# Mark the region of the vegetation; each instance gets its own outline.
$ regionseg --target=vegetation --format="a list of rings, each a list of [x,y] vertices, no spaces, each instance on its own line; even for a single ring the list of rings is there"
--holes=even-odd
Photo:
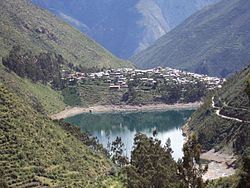
[[[213,181],[208,184],[208,187],[245,187],[249,186],[249,176],[248,178],[249,171],[250,141],[248,136],[250,132],[249,125],[249,107],[250,105],[248,93],[248,83],[250,72],[250,68],[249,66],[233,76],[224,84],[222,88],[212,93],[205,101],[204,105],[192,115],[188,125],[189,131],[195,132],[198,136],[198,140],[203,146],[207,150],[214,148],[217,150],[225,150],[239,156],[238,166],[242,166],[239,172],[234,176]],[[215,110],[212,106],[212,95],[216,106],[222,106],[223,108],[221,112],[223,115],[244,120],[241,122],[234,120],[225,119],[215,114]]]
[[[69,132],[63,130],[57,122],[53,122],[48,118],[35,110],[30,106],[24,102],[23,98],[19,97],[5,86],[1,83],[0,90],[0,126],[0,148],[1,153],[0,158],[0,164],[3,174],[1,182],[6,184],[11,187],[16,187],[21,186],[25,187],[32,186],[69,187],[95,187],[102,184],[104,180],[112,178],[106,175],[110,170],[112,165],[102,153],[91,149]]]
[[[134,139],[134,145],[129,165],[124,166],[122,170],[125,175],[125,183],[127,187],[145,187],[156,188],[160,187],[164,188],[171,187],[186,187],[199,188],[206,187],[202,179],[202,175],[206,172],[207,166],[203,167],[201,166],[200,159],[201,146],[199,145],[195,136],[190,137],[185,145],[183,149],[184,157],[176,163],[173,159],[171,154],[172,150],[170,146],[170,138],[164,146],[161,145],[161,141],[151,137],[149,138],[141,133],[137,133]]]
[[[18,93],[18,94],[25,102],[31,106],[36,110],[42,113],[51,114],[58,112],[64,109],[66,105],[63,101],[63,97],[59,91],[52,90],[50,86],[41,84],[42,83],[35,83],[31,81],[28,79],[23,79],[18,76],[12,72],[8,72],[5,67],[1,64],[0,65],[0,83],[7,85],[9,89],[11,89],[14,93]]]
[[[176,165],[171,155],[172,150],[169,145],[164,146],[166,147],[161,147],[161,141],[153,138],[149,138],[142,134],[137,134],[134,139],[134,145],[131,157],[130,165],[125,168],[126,177],[127,183],[127,187],[173,187],[176,183],[177,174],[176,173]]]
[[[13,0],[1,0],[0,17],[0,57],[5,57],[13,46],[19,45],[26,49],[32,49],[32,52],[37,55],[41,53],[47,53],[48,51],[52,53],[60,54],[69,62],[87,67],[131,67],[130,63],[118,59],[106,50],[84,35],[79,31],[71,27],[58,19],[58,18],[46,11],[41,9],[34,5],[28,0],[23,0],[19,1]]]
[[[147,49],[136,55],[131,59],[137,66],[145,68],[150,68],[158,66],[169,67],[180,69],[188,70],[188,71],[223,77],[225,77],[233,73],[242,69],[249,64],[250,55],[249,52],[250,36],[249,32],[250,8],[250,1],[245,2],[241,0],[222,0],[221,2],[204,9],[194,14],[181,24],[171,31],[162,37],[153,45]],[[238,19],[232,19],[233,17]]]
[[[37,56],[32,55],[32,51],[24,52],[23,51],[20,46],[14,46],[7,57],[4,57],[2,61],[4,66],[6,66],[10,71],[14,71],[17,75],[23,78],[28,78],[32,80],[33,82],[37,82],[39,81],[43,83],[44,84],[51,83],[52,87],[55,89],[61,89],[64,87],[63,83],[61,79],[61,66],[65,63],[63,58],[59,55],[51,53],[42,53]]]
[[[113,141],[111,145],[111,149],[110,154],[112,161],[120,167],[124,166],[124,165],[128,164],[128,158],[124,156],[124,146],[125,146],[121,139],[121,137],[117,137],[116,140]]]
[[[249,153],[250,142],[248,134],[249,134],[249,124],[247,121],[249,121],[249,106],[250,102],[247,93],[243,91],[245,91],[247,86],[247,80],[250,74],[250,67],[248,66],[247,68],[233,76],[224,84],[222,88],[216,91],[206,98],[204,105],[191,116],[191,119],[188,124],[189,130],[197,133],[199,142],[202,144],[205,149],[210,149],[214,147],[222,149],[223,148],[241,155],[244,153]],[[222,111],[223,115],[227,115],[231,117],[247,118],[245,122],[239,122],[234,120],[230,120],[224,119],[220,117],[215,114],[215,110],[212,106],[212,96],[215,96],[215,102],[217,106],[219,102],[226,107]]]
[[[65,103],[72,106],[77,105],[77,106],[100,105],[115,104],[113,105],[128,104],[132,105],[161,103],[172,104],[179,102],[182,103],[196,102],[201,100],[205,95],[207,91],[205,84],[199,81],[198,84],[185,84],[165,83],[160,79],[157,84],[153,85],[147,86],[143,83],[135,80],[134,82],[129,82],[128,88],[122,88],[118,90],[113,91],[109,89],[109,83],[107,83],[101,79],[90,80],[90,79],[77,84],[68,87],[63,90],[63,95],[65,99]]]
[[[64,98],[63,100],[65,104],[69,105],[70,106],[80,106],[82,103],[78,88],[76,87],[71,87],[69,86],[67,87],[62,90],[62,94]]]
[[[203,182],[202,176],[207,172],[208,166],[202,167],[202,165],[200,159],[201,150],[201,146],[198,142],[197,138],[195,135],[191,135],[187,142],[184,144],[183,149],[184,155],[183,159],[178,161],[178,173],[181,178],[182,182],[182,187],[193,188],[201,188],[206,186]]]
[[[103,154],[108,156],[107,151],[103,146],[104,145],[100,144],[96,137],[94,137],[89,134],[85,132],[82,132],[79,127],[76,126],[66,122],[62,119],[58,121],[58,122],[61,128],[65,130],[65,131],[69,133],[79,140],[84,144],[94,151],[103,153]],[[57,120],[54,121],[57,122]]]

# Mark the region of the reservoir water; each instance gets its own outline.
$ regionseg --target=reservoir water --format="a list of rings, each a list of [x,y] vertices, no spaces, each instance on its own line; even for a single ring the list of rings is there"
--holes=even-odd
[[[192,110],[185,110],[183,111],[176,111],[154,112],[123,113],[110,113],[94,114],[86,113],[71,117],[64,120],[68,122],[80,127],[82,131],[88,132],[92,135],[97,137],[100,143],[102,143],[104,147],[107,147],[108,142],[111,142],[115,140],[117,136],[121,137],[126,149],[125,153],[129,158],[133,145],[133,140],[136,133],[140,132],[152,137],[153,130],[156,129],[158,133],[156,138],[161,140],[163,146],[169,137],[171,140],[171,147],[174,151],[173,156],[176,160],[177,159],[182,157],[182,147],[184,142],[184,138],[182,135],[181,127],[194,111]]]

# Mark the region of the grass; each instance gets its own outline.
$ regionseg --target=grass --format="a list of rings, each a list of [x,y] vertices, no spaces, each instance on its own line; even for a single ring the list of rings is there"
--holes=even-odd
[[[221,178],[211,181],[209,181],[208,185],[205,187],[209,188],[220,187],[224,187],[237,188],[238,186],[239,181],[239,177],[235,175],[232,175],[232,176]]]
[[[66,105],[63,101],[63,97],[59,91],[52,90],[50,86],[46,86],[42,84],[37,83],[33,83],[33,82],[27,79],[23,79],[19,77],[15,74],[11,72],[7,72],[5,68],[0,63],[0,82],[4,84],[9,86],[13,91],[17,93],[24,98],[26,102],[42,112],[42,111],[47,114],[52,114],[58,112],[62,110],[66,107]]]
[[[249,124],[246,122],[243,123],[232,120],[227,120],[220,117],[215,114],[215,110],[211,106],[211,99],[214,95],[219,97],[222,101],[231,106],[239,108],[245,108],[249,109],[249,99],[247,95],[244,91],[246,87],[246,81],[250,73],[250,67],[247,68],[232,77],[225,83],[221,89],[215,92],[208,96],[201,108],[199,109],[193,114],[189,123],[189,129],[197,133],[199,137],[199,140],[205,149],[210,149],[214,147],[218,149],[225,149],[239,155],[245,154],[248,155],[250,154],[245,152],[247,152],[250,146],[249,133]]]
[[[69,62],[87,67],[100,67],[98,68],[107,67],[133,67],[129,62],[123,61],[117,58],[98,44],[93,41],[79,31],[73,28],[48,12],[37,7],[27,0],[18,1],[12,0],[7,1],[1,1],[0,16],[0,57],[6,56],[13,45],[20,45],[25,49],[31,49],[34,53],[47,52],[54,52],[61,55]]]
[[[81,101],[81,105],[83,106],[100,105],[119,104],[123,103],[121,101],[123,93],[127,90],[126,89],[122,89],[118,91],[110,91],[109,89],[109,85],[104,83],[100,83],[96,84],[97,83],[93,83],[91,84],[81,85],[77,87],[79,92],[79,96]]]
[[[122,101],[122,98],[124,94],[129,90],[125,88],[115,91],[111,91],[109,88],[109,84],[101,83],[95,84],[97,83],[93,83],[91,84],[86,84],[77,86],[73,88],[70,89],[73,90],[77,90],[78,95],[76,97],[74,91],[72,96],[69,95],[65,95],[70,99],[67,99],[72,101],[71,104],[76,104],[71,100],[79,99],[81,102],[78,103],[78,106],[82,106],[101,105],[115,105],[126,104],[126,102]],[[136,99],[132,102],[129,104],[150,104],[154,103],[154,97],[158,95],[156,91],[144,91],[140,89],[139,88],[136,92]],[[66,103],[69,104],[71,103]]]
[[[138,67],[149,68],[160,66],[166,66],[174,68],[187,70],[191,72],[197,71],[195,72],[221,77],[225,77],[235,72],[240,70],[249,64],[250,55],[249,50],[250,35],[249,34],[250,2],[245,3],[239,0],[224,0],[219,3],[204,9],[192,15],[181,24],[158,40],[152,46],[136,55],[131,59]],[[232,19],[233,17],[238,19]]]
[[[104,156],[100,153],[91,150],[76,138],[69,133],[61,129],[58,124],[35,110],[28,104],[24,102],[25,99],[13,92],[1,83],[0,86],[0,135],[0,165],[3,172],[3,179],[10,187],[29,186],[40,186],[63,187],[95,187],[101,184],[115,184],[116,181],[107,175],[112,166],[111,162]]]

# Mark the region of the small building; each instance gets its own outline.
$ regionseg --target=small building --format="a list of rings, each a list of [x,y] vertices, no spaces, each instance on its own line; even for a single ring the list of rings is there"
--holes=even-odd
[[[109,89],[113,91],[120,90],[121,86],[119,85],[110,85]]]
[[[122,88],[128,88],[128,84],[127,86],[126,82],[124,82],[119,86]]]

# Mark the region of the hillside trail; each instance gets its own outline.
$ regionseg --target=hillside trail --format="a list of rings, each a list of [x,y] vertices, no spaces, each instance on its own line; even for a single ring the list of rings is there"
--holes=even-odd
[[[215,110],[216,115],[224,119],[231,120],[232,120],[243,123],[245,122],[250,123],[250,121],[246,121],[241,119],[228,116],[227,116],[220,114],[221,109],[220,107],[216,107],[215,104],[214,99],[214,95],[212,98],[212,109],[213,107],[216,111]],[[231,107],[230,108],[245,110],[246,110],[248,109],[244,109]],[[225,104],[224,102],[223,104]]]
[[[208,166],[208,170],[204,176],[203,177],[204,180],[208,180],[217,179],[221,177],[224,177],[229,176],[235,174],[236,170],[233,166],[237,158],[233,155],[227,154],[227,153],[223,151],[219,151],[217,152],[213,149],[211,150],[201,154],[201,159],[208,161],[209,161]],[[214,110],[215,108],[215,114],[220,117],[224,119],[236,121],[241,123],[245,122],[250,123],[250,121],[245,121],[241,119],[224,115],[220,114],[222,108],[215,105],[214,96],[212,98],[212,103],[211,105]],[[223,105],[230,108],[240,110],[246,110],[248,109],[241,108],[237,108],[230,106],[229,106],[224,102],[223,101]]]

